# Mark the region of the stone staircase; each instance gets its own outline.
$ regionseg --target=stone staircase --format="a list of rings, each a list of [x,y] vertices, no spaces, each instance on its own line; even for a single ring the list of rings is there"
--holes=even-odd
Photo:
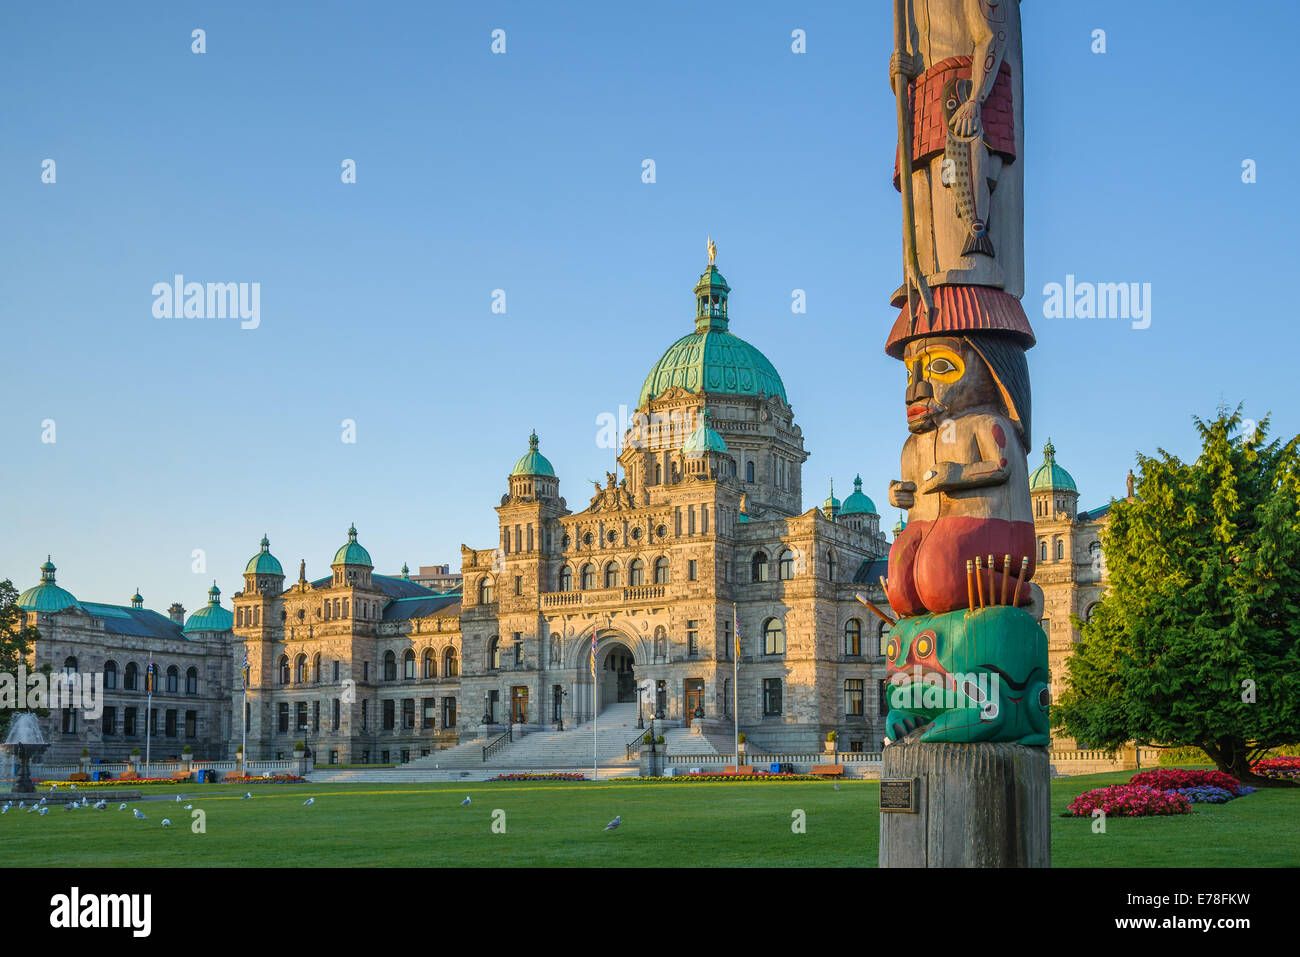
[[[521,736],[516,732],[513,741],[502,746],[485,763],[482,758],[482,748],[496,738],[480,738],[415,759],[401,766],[401,770],[438,771],[460,771],[591,768],[593,759],[593,735],[591,721],[567,727],[563,731],[534,731]],[[596,721],[595,742],[596,760],[603,766],[628,768],[638,766],[638,760],[626,758],[626,745],[637,736],[635,703],[607,706]]]

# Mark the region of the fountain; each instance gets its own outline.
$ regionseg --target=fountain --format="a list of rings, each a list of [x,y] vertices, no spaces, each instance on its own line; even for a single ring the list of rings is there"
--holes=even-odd
[[[13,788],[14,794],[34,794],[35,789],[30,774],[30,764],[32,759],[41,757],[49,745],[43,735],[36,715],[30,712],[24,712],[14,716],[5,740],[0,747],[6,754],[18,756],[19,764],[18,775]]]

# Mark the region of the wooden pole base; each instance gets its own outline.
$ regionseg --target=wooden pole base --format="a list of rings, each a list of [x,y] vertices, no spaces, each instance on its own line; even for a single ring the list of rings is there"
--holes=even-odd
[[[1008,743],[922,743],[923,728],[886,747],[883,752],[882,793],[892,779],[914,781],[914,812],[881,810],[880,820],[879,866],[884,867],[1050,867],[1050,763],[1047,749]]]

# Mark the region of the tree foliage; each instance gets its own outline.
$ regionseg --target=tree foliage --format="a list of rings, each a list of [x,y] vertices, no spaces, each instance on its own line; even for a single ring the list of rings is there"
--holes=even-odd
[[[19,665],[24,663],[41,635],[34,627],[23,629],[25,613],[17,604],[18,592],[9,578],[0,582],[0,672],[16,676]],[[5,736],[13,713],[10,709],[0,707],[0,741]],[[43,710],[36,712],[43,716],[49,713]]]
[[[1087,624],[1075,620],[1083,639],[1067,662],[1066,688],[1053,712],[1053,722],[1085,747],[1114,749],[1129,741],[1158,746],[1193,746],[1203,749],[1220,769],[1239,778],[1251,778],[1250,762],[1264,750],[1300,741],[1300,478],[1299,435],[1289,441],[1267,440],[1268,419],[1242,430],[1241,407],[1209,421],[1194,420],[1202,442],[1201,455],[1190,465],[1160,448],[1156,457],[1138,456],[1140,476],[1134,499],[1114,502],[1102,540],[1109,580],[1106,593]]]

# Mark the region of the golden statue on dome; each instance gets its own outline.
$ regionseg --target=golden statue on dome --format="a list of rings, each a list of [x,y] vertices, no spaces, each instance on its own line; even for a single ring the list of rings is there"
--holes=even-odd
[[[715,266],[717,247],[709,235],[707,244],[708,258],[708,266]]]

